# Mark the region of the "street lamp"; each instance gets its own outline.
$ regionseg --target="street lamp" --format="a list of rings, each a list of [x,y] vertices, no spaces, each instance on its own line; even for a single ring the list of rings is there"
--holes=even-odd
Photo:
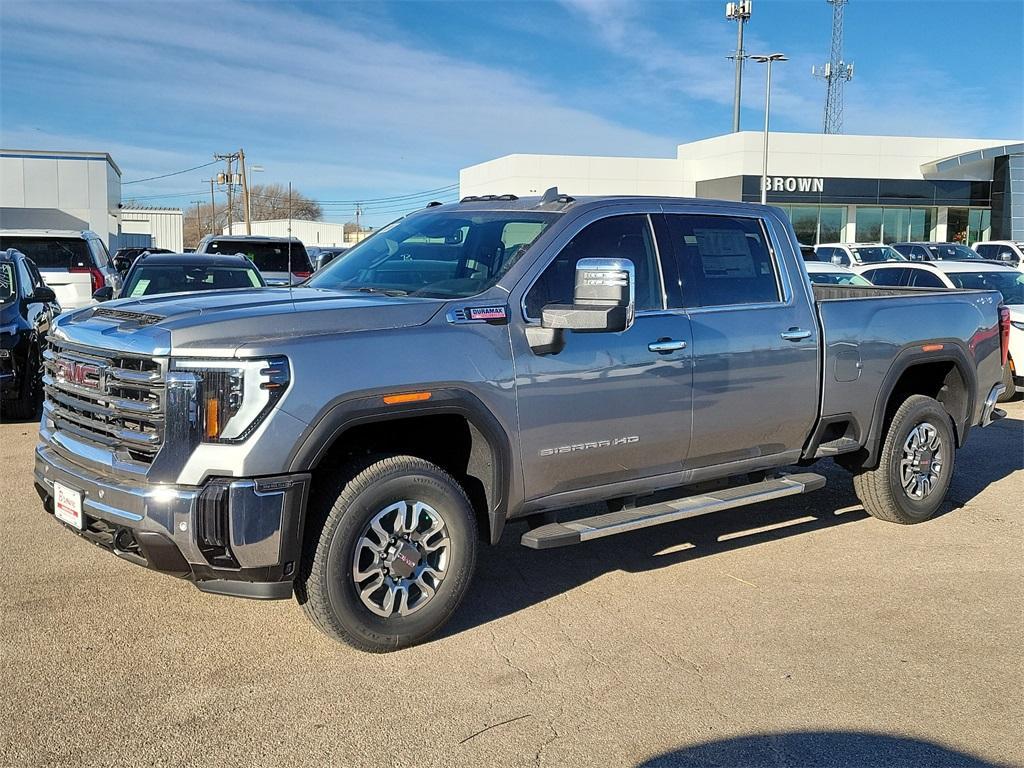
[[[763,167],[761,183],[761,204],[767,204],[768,169],[769,125],[770,108],[771,76],[772,64],[777,61],[788,61],[787,57],[780,52],[767,55],[751,55],[751,59],[759,63],[767,63],[765,114],[763,145]]]

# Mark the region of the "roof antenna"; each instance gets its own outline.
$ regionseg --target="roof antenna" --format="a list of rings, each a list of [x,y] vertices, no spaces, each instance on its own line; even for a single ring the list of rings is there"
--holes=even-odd
[[[561,196],[556,185],[547,189],[543,195],[541,201],[542,204],[557,202]]]

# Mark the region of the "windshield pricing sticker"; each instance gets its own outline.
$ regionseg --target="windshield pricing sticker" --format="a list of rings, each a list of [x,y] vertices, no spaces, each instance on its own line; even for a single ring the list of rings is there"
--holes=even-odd
[[[144,295],[146,290],[150,283],[150,279],[140,279],[134,287],[130,296],[134,297]]]

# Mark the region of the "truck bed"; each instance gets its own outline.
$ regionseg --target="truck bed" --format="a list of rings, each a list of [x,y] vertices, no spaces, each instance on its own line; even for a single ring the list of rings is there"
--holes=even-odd
[[[824,422],[849,420],[851,427],[849,435],[863,444],[873,427],[877,429],[884,398],[896,382],[891,381],[907,361],[948,366],[959,365],[968,388],[976,389],[977,382],[998,381],[1001,373],[1000,345],[997,307],[1002,296],[996,291],[965,291],[949,289],[813,285],[813,291],[822,341],[820,418]],[[957,426],[959,436],[979,421],[987,392],[973,392],[973,400],[967,404],[965,418]]]

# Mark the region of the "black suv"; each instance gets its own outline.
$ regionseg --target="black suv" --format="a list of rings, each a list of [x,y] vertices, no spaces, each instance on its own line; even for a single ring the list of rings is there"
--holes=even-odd
[[[5,419],[31,419],[37,416],[42,400],[42,351],[51,323],[60,310],[53,290],[46,286],[34,263],[17,250],[10,249],[0,252],[0,415]]]
[[[173,251],[167,249],[154,247],[139,247],[129,247],[119,248],[112,257],[112,261],[115,267],[122,276],[125,276],[138,256],[144,253],[173,253]]]

